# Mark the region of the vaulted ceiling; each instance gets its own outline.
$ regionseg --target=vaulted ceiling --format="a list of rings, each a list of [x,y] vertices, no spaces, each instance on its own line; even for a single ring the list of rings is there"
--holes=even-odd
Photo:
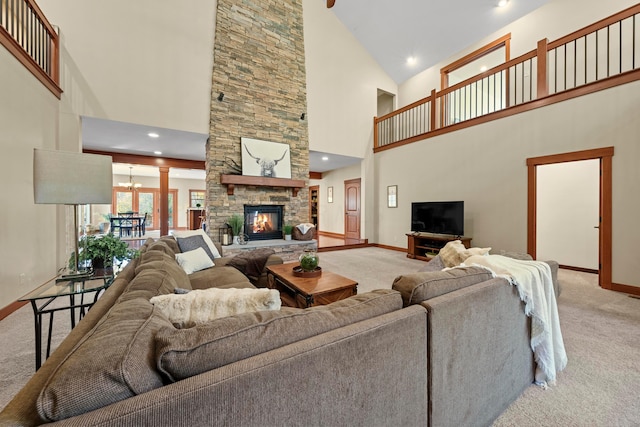
[[[505,7],[497,7],[498,0],[336,0],[334,6],[330,9],[387,73],[399,84],[426,69],[454,55],[546,3],[549,0],[510,0]],[[198,160],[204,160],[206,135],[175,131],[167,129],[155,130],[148,127],[104,120],[85,118],[83,122],[83,147],[97,150],[149,155],[153,155],[153,151],[161,151],[164,157]],[[361,160],[344,156],[329,155],[318,152],[310,152],[310,171],[324,172],[357,163]],[[155,168],[141,168],[137,174],[142,175],[156,173]],[[156,131],[162,134],[160,138],[150,139],[147,133]],[[121,172],[128,173],[126,165]],[[408,61],[409,57],[414,59],[413,64]]]

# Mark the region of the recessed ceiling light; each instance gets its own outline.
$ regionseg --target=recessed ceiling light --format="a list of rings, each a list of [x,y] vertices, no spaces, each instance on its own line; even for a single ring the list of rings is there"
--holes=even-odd
[[[498,3],[498,7],[505,7],[509,2],[509,0],[499,0]]]
[[[487,70],[487,66],[481,66],[480,71],[483,72]]]
[[[158,138],[159,136],[160,135],[154,132],[150,132],[149,134],[148,132],[148,136],[152,138]]]
[[[417,59],[413,56],[411,56],[407,58],[407,64],[411,65],[415,65],[417,61]]]
[[[160,155],[163,153],[160,151],[154,151],[154,154],[156,155]]]
[[[323,156],[322,159],[324,161],[328,161],[329,160],[328,156]]]

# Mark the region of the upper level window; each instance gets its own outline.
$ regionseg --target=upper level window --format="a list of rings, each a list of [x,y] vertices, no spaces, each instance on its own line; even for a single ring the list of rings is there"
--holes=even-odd
[[[441,89],[447,88],[503,63],[509,61],[510,57],[510,42],[511,34],[509,33],[450,64],[441,69]]]

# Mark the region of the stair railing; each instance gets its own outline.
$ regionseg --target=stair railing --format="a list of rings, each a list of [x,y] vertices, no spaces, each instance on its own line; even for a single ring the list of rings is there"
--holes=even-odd
[[[374,120],[374,152],[391,148],[542,106],[547,98],[549,103],[558,102],[550,97],[564,93],[563,100],[617,85],[640,79],[640,3],[550,43],[545,39],[538,42],[536,49],[438,92],[432,90],[429,96]]]
[[[0,0],[0,43],[11,53],[38,79],[60,99],[62,91],[59,86],[59,46],[58,35],[34,0]]]

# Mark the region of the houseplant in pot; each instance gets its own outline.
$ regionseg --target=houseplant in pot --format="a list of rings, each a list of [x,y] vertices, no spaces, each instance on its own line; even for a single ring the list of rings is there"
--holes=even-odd
[[[231,227],[233,236],[233,244],[239,244],[239,236],[242,230],[244,224],[244,220],[242,215],[238,214],[234,214],[228,219],[227,224]]]
[[[287,240],[291,240],[292,234],[293,226],[289,224],[287,224],[283,226],[284,239]]]
[[[101,236],[89,235],[84,236],[79,244],[79,253],[78,260],[81,265],[86,265],[87,261],[91,261],[91,265],[94,270],[98,269],[111,268],[115,265],[120,266],[123,261],[138,257],[139,252],[135,249],[129,248],[128,244],[112,233]],[[71,267],[74,262],[74,254],[72,253],[69,263]]]

